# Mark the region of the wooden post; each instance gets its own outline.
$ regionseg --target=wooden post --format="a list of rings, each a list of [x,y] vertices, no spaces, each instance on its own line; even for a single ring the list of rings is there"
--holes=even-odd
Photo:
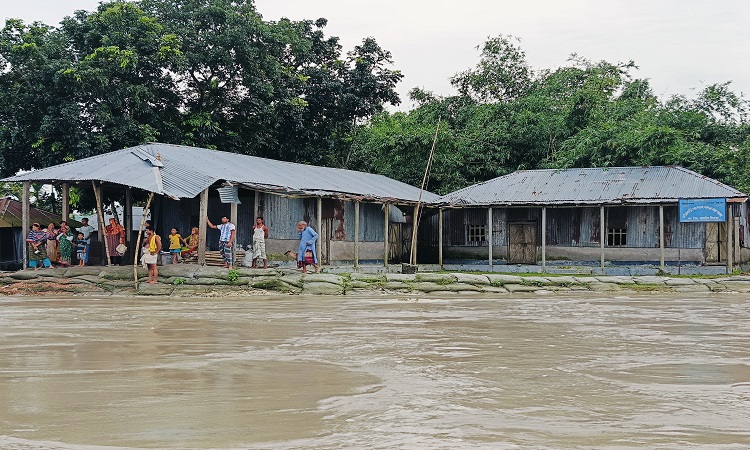
[[[236,266],[236,258],[238,245],[238,241],[239,229],[237,221],[238,221],[238,207],[237,203],[230,203],[230,219],[231,223],[235,225],[235,238],[233,241],[231,251],[232,267]],[[253,222],[254,224],[254,217]]]
[[[26,239],[30,230],[30,181],[23,181],[22,200],[22,226],[21,239],[23,243],[23,249],[22,253],[23,257],[22,265],[23,265],[22,269],[28,268],[28,244],[26,243]]]
[[[322,221],[322,197],[317,197],[316,212],[316,226],[319,236],[316,242],[316,253],[318,257],[318,264],[322,266],[322,258],[321,249],[322,247],[321,242],[323,238]],[[326,255],[329,261],[330,259],[330,255]]]
[[[439,226],[438,235],[438,259],[440,270],[443,270],[443,208],[441,207],[438,212],[438,228]]]
[[[726,237],[727,259],[727,274],[731,274],[733,270],[733,251],[734,249],[732,236],[733,236],[732,228],[733,222],[731,205],[728,203],[726,203],[726,231],[727,235]]]
[[[605,262],[604,253],[606,237],[605,220],[605,208],[603,204],[600,207],[600,266],[603,273],[604,271],[604,264]]]
[[[257,191],[254,191],[254,209],[253,224],[255,223],[255,219],[260,215],[260,199],[261,195],[259,191],[255,190]]]
[[[199,212],[200,216],[199,223],[199,232],[198,255],[198,264],[205,267],[206,261],[206,243],[207,229],[208,201],[209,192],[207,187],[200,193],[200,201]]]
[[[388,268],[389,241],[389,229],[390,209],[390,205],[386,203],[384,205],[384,266]]]
[[[546,235],[547,213],[547,207],[543,205],[541,213],[541,249],[542,267],[542,271],[546,273]]]
[[[107,267],[111,266],[111,260],[109,248],[109,244],[108,240],[106,236],[105,223],[102,207],[102,203],[101,199],[102,195],[102,187],[100,186],[97,187],[96,182],[92,180],[92,185],[94,192],[97,205],[98,223],[98,229],[100,241],[103,240],[104,242],[104,248],[106,253],[107,259]],[[112,212],[116,214],[116,210]]]
[[[149,209],[153,199],[154,194],[155,193],[151,192],[148,199],[142,215],[141,222],[139,228],[137,239],[133,247],[134,263],[133,261],[134,277],[134,282],[136,290],[138,289],[138,275],[137,270],[139,263],[139,253],[141,249],[142,251],[141,242],[142,234]]]
[[[359,200],[355,200],[354,207],[355,222],[354,225],[355,230],[354,241],[354,267],[356,271],[359,267],[359,245],[360,223],[360,204]]]
[[[487,228],[488,253],[488,264],[491,269],[493,265],[493,244],[494,246],[493,237],[493,225],[492,208],[491,205],[488,209]]]
[[[665,268],[665,244],[664,221],[664,209],[663,205],[659,205],[659,234],[660,256],[660,270],[663,272]]]
[[[69,191],[70,187],[68,183],[63,183],[61,188],[62,200],[62,204],[61,221],[65,221],[69,220],[70,210],[70,200]]]
[[[133,224],[133,215],[132,188],[128,186],[125,191],[125,202],[123,214],[124,216],[124,226],[126,230],[126,245],[131,245],[132,240]],[[134,254],[131,250],[130,255]]]

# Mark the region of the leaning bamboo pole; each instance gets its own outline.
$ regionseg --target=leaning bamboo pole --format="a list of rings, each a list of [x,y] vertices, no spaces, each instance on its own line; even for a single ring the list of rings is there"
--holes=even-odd
[[[105,251],[107,256],[107,266],[110,267],[111,265],[111,260],[108,240],[106,236],[106,228],[102,209],[102,205],[100,196],[99,191],[96,185],[96,182],[92,180],[92,185],[95,197],[97,203],[97,207],[99,235],[101,239],[101,233],[105,233],[104,234]]]
[[[430,171],[439,130],[440,123],[440,119],[439,117],[431,149],[427,163],[420,191],[418,201],[415,210],[414,216],[412,221],[413,225],[410,256],[410,264],[415,265],[417,264],[416,259],[416,246],[417,234],[419,223],[419,211],[422,201],[422,195],[424,191]]]
[[[134,256],[134,263],[133,267],[134,271],[134,282],[136,290],[138,289],[138,275],[137,270],[139,262],[139,252],[141,249],[141,242],[142,234],[146,219],[154,194],[155,193],[151,192],[147,201],[146,207],[144,209],[142,215],[141,223],[139,229],[137,240],[135,244],[133,252]]]

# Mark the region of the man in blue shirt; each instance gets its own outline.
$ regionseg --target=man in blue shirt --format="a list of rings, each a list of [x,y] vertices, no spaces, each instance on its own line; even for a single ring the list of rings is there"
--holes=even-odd
[[[316,250],[316,242],[319,234],[304,221],[300,221],[297,225],[297,229],[300,239],[297,256],[298,268],[301,268],[302,272],[305,273],[308,265],[312,265],[316,273],[319,271],[319,267],[318,258]]]
[[[214,225],[207,217],[206,221],[209,227],[220,230],[219,246],[219,250],[224,262],[224,267],[229,268],[233,261],[233,242],[235,241],[236,229],[235,225],[231,223],[227,217],[223,216],[221,219],[222,224]]]

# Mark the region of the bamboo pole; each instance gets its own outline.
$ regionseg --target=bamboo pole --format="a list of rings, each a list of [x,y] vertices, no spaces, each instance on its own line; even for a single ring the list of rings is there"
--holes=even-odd
[[[22,269],[28,268],[28,244],[26,240],[30,230],[30,181],[23,181],[22,200],[22,226],[21,239],[23,243],[23,249],[22,253],[23,257],[22,265]]]
[[[99,190],[96,185],[96,182],[92,180],[92,185],[94,192],[97,204],[97,208],[99,232],[100,239],[104,236],[105,251],[107,255],[107,266],[110,267],[111,265],[111,260],[109,248],[109,243],[106,237],[106,232],[103,213],[102,209],[101,196]]]
[[[411,246],[410,259],[410,264],[416,265],[416,252],[417,234],[419,223],[419,211],[422,200],[422,196],[428,179],[437,139],[440,125],[440,118],[438,121],[432,145],[428,159],[416,207],[413,219],[413,225]]]
[[[137,239],[136,243],[135,243],[133,252],[134,256],[134,261],[133,265],[134,273],[134,283],[137,291],[138,285],[138,278],[137,269],[139,262],[139,252],[141,249],[141,242],[142,234],[145,222],[154,194],[155,193],[151,192],[147,201],[146,207],[143,211]]]

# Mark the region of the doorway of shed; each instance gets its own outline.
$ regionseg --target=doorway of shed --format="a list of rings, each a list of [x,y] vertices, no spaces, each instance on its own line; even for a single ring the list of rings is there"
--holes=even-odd
[[[712,222],[706,224],[705,260],[708,264],[713,263],[717,264],[722,263],[726,263],[728,254],[726,236],[727,238],[727,230],[725,222]]]

